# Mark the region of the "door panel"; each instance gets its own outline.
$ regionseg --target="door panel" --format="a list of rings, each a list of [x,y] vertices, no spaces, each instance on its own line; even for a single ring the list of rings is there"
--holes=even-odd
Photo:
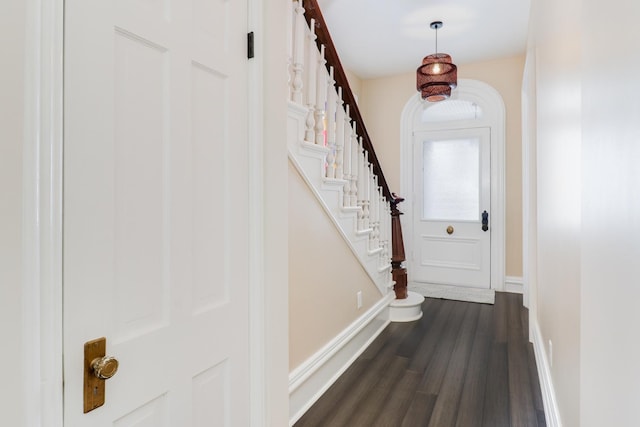
[[[249,379],[248,374],[248,181],[247,121],[246,0],[184,1],[154,0],[66,0],[65,7],[64,297],[65,423],[71,426],[248,426]],[[101,336],[107,337],[107,353],[119,359],[120,371],[106,382],[106,404],[85,415],[82,409],[83,343]]]
[[[416,282],[482,288],[490,288],[490,231],[483,232],[481,222],[483,210],[490,212],[490,133],[488,128],[476,128],[431,132],[417,132],[414,137],[414,190],[415,199],[413,217],[413,255],[411,260],[412,280]]]

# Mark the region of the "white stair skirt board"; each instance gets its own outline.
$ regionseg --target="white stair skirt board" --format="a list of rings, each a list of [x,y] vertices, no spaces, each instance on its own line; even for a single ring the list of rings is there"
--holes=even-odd
[[[391,293],[384,296],[381,300],[347,328],[312,356],[289,374],[289,381],[290,427],[294,424],[347,369],[384,329],[389,323],[389,303],[393,301],[395,295]]]
[[[505,291],[511,293],[523,294],[523,277],[507,276],[505,278]]]
[[[406,299],[396,299],[391,302],[389,306],[389,317],[391,322],[408,322],[417,320],[421,318],[423,314],[421,308],[423,302],[425,297],[418,293],[409,291]]]
[[[495,300],[495,289],[485,289],[473,288],[449,285],[433,284],[414,282],[409,282],[408,289],[417,292],[426,297],[447,299],[471,302],[494,304]]]
[[[547,427],[562,427],[559,409],[557,404],[555,391],[552,380],[550,368],[545,347],[539,326],[536,320],[530,318],[530,338],[533,344],[535,358],[542,395]]]

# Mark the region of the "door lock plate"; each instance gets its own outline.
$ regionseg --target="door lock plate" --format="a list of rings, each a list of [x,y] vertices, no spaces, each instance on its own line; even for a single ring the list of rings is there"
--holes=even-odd
[[[100,378],[95,374],[92,362],[97,359],[102,358],[106,355],[106,338],[103,337],[84,343],[84,413],[87,413],[103,405],[105,401],[105,379]]]

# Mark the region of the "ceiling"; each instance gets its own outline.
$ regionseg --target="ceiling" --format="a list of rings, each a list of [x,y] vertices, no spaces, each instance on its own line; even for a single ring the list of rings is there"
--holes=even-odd
[[[414,71],[420,64],[423,57],[435,52],[435,31],[429,27],[430,22],[440,20],[445,24],[438,32],[438,51],[450,54],[457,65],[517,55],[525,52],[530,0],[318,0],[321,9],[344,68],[363,78],[375,78]]]

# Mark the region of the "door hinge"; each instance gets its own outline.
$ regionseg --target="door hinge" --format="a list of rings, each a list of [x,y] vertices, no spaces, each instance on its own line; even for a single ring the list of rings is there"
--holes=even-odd
[[[248,59],[254,58],[254,32],[252,31],[247,34],[247,55]]]

